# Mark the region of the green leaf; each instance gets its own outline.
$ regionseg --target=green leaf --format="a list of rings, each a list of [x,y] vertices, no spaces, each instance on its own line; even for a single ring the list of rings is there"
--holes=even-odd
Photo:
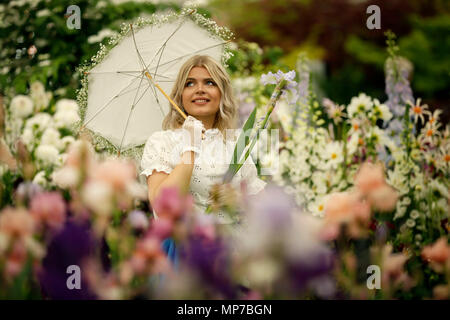
[[[224,174],[223,182],[226,183],[230,182],[232,178],[240,167],[236,162],[241,158],[242,153],[245,148],[238,148],[243,145],[247,146],[249,142],[249,138],[246,132],[252,129],[254,125],[255,121],[257,106],[255,106],[252,112],[249,116],[244,125],[242,129],[243,129],[236,143],[230,165],[225,175]]]

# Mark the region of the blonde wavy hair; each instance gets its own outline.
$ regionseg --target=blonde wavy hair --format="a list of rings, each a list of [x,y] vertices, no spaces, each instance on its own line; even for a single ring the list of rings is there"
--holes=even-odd
[[[224,67],[209,56],[203,55],[195,55],[186,61],[180,69],[170,96],[173,101],[186,113],[182,105],[182,95],[189,73],[193,67],[202,67],[206,68],[212,78],[216,83],[221,93],[221,98],[219,106],[219,110],[216,114],[216,118],[213,125],[213,128],[218,128],[222,133],[225,138],[225,129],[235,129],[236,124],[237,106],[233,93],[230,79]],[[170,110],[164,119],[162,126],[164,130],[180,128],[184,122],[184,118],[170,105]]]

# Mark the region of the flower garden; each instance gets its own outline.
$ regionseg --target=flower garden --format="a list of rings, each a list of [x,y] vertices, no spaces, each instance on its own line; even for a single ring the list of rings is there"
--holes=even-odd
[[[173,189],[165,189],[153,206],[159,218],[155,220],[149,203],[146,183],[139,179],[139,159],[113,155],[97,145],[89,134],[78,130],[80,122],[80,100],[48,84],[36,77],[17,90],[6,91],[0,102],[0,299],[450,299],[450,293],[450,199],[450,126],[442,121],[442,111],[423,103],[411,87],[412,65],[402,54],[392,33],[386,33],[385,96],[372,96],[362,91],[342,105],[324,97],[319,99],[313,84],[312,62],[306,55],[300,54],[295,68],[280,70],[276,63],[264,70],[261,64],[253,66],[252,73],[244,72],[252,58],[268,52],[254,43],[235,44],[229,69],[239,106],[240,125],[255,111],[255,119],[267,119],[266,127],[280,132],[278,150],[257,159],[258,170],[277,167],[271,174],[261,176],[268,184],[262,192],[253,196],[247,195],[244,183],[237,191],[227,184],[213,190],[212,214],[219,209],[226,211],[237,222],[234,228],[216,224],[207,216],[195,214],[192,197]],[[81,271],[81,290],[69,290],[67,266],[78,266]],[[174,264],[165,252],[171,252],[165,239],[170,237],[175,241],[179,254]],[[283,86],[272,111],[270,100],[281,81]]]

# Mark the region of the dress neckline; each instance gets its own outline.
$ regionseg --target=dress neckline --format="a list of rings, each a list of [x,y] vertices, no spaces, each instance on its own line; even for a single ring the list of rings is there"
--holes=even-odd
[[[205,134],[206,135],[204,136],[211,137],[215,136],[220,133],[219,129],[217,128],[209,128],[211,129],[206,129]]]

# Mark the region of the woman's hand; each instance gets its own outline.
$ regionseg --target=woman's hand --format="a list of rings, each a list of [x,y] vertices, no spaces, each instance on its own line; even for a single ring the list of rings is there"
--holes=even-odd
[[[192,151],[196,153],[200,153],[202,137],[205,131],[205,129],[202,122],[198,120],[191,116],[188,116],[184,122],[182,126],[183,133],[182,137],[182,146],[180,155],[183,155],[187,151]]]

